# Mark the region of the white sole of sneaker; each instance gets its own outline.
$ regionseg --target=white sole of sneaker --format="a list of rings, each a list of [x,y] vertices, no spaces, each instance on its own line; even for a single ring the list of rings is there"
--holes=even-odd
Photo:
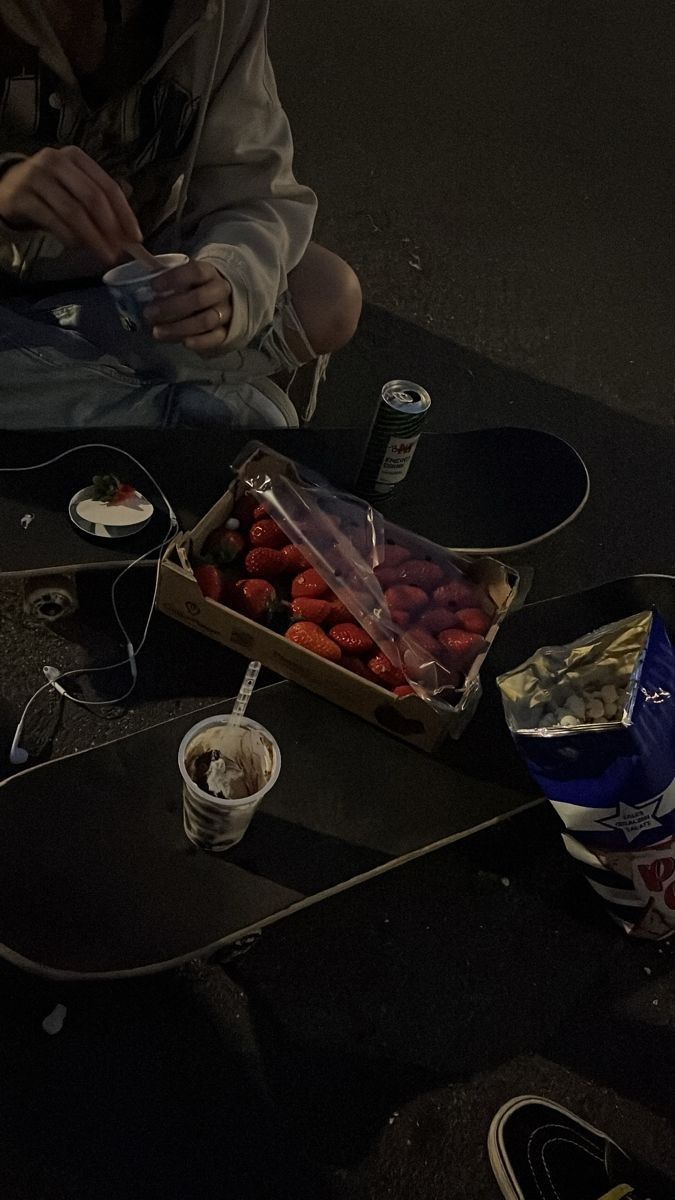
[[[506,1119],[518,1109],[532,1103],[543,1105],[555,1112],[562,1114],[586,1130],[618,1147],[618,1145],[602,1131],[591,1125],[566,1108],[545,1098],[532,1095],[524,1095],[512,1099],[505,1103],[492,1120],[488,1135],[488,1155],[493,1172],[505,1200],[527,1200],[514,1175],[504,1146],[503,1131]]]

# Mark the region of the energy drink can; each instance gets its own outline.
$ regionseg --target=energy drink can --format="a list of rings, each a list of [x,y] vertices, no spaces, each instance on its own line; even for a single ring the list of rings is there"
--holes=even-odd
[[[368,497],[384,497],[390,495],[407,474],[419,439],[421,429],[431,407],[431,398],[426,390],[417,384],[404,380],[393,380],[383,386],[380,400],[373,422],[356,486],[357,492]]]

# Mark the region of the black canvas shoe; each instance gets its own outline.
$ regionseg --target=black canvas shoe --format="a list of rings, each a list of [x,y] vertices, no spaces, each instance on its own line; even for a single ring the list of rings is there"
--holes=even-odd
[[[607,1136],[557,1104],[539,1097],[525,1096],[512,1099],[499,1110],[490,1127],[488,1145],[490,1161],[505,1200],[675,1200],[675,1186],[662,1179],[655,1180],[651,1172],[634,1162]]]

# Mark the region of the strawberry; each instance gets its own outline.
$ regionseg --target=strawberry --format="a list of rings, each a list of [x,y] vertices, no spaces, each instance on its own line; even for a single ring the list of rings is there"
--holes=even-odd
[[[236,581],[236,588],[239,605],[243,614],[253,620],[258,621],[265,619],[276,603],[276,593],[274,587],[266,580],[255,578]]]
[[[257,504],[254,508],[252,514],[253,523],[266,518],[268,517],[268,511],[264,504]]]
[[[352,622],[354,619],[353,615],[346,607],[343,602],[339,599],[330,591],[326,596],[326,600],[330,602],[331,606],[331,623],[336,624],[344,622]]]
[[[379,684],[379,680],[373,675],[364,661],[358,657],[345,654],[344,653],[340,665],[362,678],[372,683],[374,682]]]
[[[436,563],[426,560],[409,559],[397,568],[397,578],[399,582],[420,588],[429,593],[441,584],[444,578],[444,573],[441,567]]]
[[[226,529],[226,524],[223,524],[209,534],[204,545],[204,552],[219,565],[227,565],[239,556],[245,548],[245,542],[243,536],[238,531]]]
[[[406,640],[415,643],[434,658],[439,658],[440,650],[439,644],[436,639],[428,630],[420,626],[417,626],[407,631]]]
[[[194,567],[194,575],[202,593],[205,597],[219,602],[225,590],[226,579],[219,568],[213,565],[208,564]]]
[[[249,538],[251,546],[261,546],[279,549],[288,543],[289,539],[277,523],[269,518],[258,521],[250,527]]]
[[[258,546],[248,552],[244,561],[245,568],[249,575],[264,579],[270,579],[275,578],[285,573],[286,568],[281,551],[270,547]]]
[[[404,547],[391,543],[387,543],[384,554],[383,565],[389,567],[396,567],[400,566],[402,562],[412,557],[411,552]]]
[[[434,590],[433,599],[436,606],[457,609],[476,606],[479,596],[479,589],[474,585],[462,579],[455,579],[444,584]]]
[[[323,625],[332,619],[332,606],[329,599],[322,599],[303,596],[293,600],[290,606],[290,612],[293,620],[309,621],[319,625]]]
[[[457,614],[453,612],[448,608],[432,608],[426,610],[420,617],[420,623],[425,629],[434,634],[438,633],[445,629],[453,627],[459,623]]]
[[[330,605],[330,625],[339,625],[345,620],[349,622],[354,619],[354,614],[338,599],[334,592],[329,592],[325,599],[327,599]]]
[[[411,695],[416,695],[415,690],[411,686],[406,684],[398,686],[393,689],[394,693],[397,697],[402,698]]]
[[[342,650],[351,656],[370,654],[374,648],[374,642],[368,634],[354,622],[336,624],[329,630],[329,636]]]
[[[107,474],[93,476],[93,484],[94,490],[93,499],[115,506],[131,503],[138,494],[136,490],[132,485],[121,482],[115,475]]]
[[[384,596],[390,611],[399,609],[410,612],[414,612],[426,606],[428,602],[427,594],[422,589],[404,584],[399,584],[385,590]]]
[[[395,666],[384,654],[380,652],[368,660],[367,666],[380,684],[386,687],[404,686],[406,682],[405,677],[399,667]]]
[[[468,608],[459,610],[455,614],[458,622],[466,630],[484,636],[488,631],[492,623],[491,617],[482,609],[478,608]]]
[[[401,609],[392,609],[390,613],[391,619],[398,628],[402,630],[406,630],[410,624],[413,615],[409,612]]]
[[[333,662],[340,662],[342,656],[340,648],[331,640],[320,626],[312,622],[305,621],[293,624],[286,633],[286,638],[319,656]]]
[[[484,649],[486,644],[483,638],[476,634],[460,628],[453,628],[440,632],[438,640],[444,650],[443,662],[449,669],[466,672],[478,654]]]
[[[294,579],[290,589],[293,597],[307,596],[315,598],[326,596],[330,589],[328,585],[314,568],[309,568]]]
[[[399,568],[382,565],[374,568],[374,573],[383,590],[393,586],[398,580],[398,574]]]
[[[284,558],[286,572],[294,575],[310,568],[310,564],[299,547],[292,544],[288,544],[282,548],[281,552]]]

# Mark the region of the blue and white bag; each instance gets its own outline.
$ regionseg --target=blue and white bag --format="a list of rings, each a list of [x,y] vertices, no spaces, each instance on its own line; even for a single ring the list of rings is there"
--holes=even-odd
[[[611,916],[630,934],[657,940],[675,932],[675,653],[659,613],[648,611],[598,630],[565,647],[544,647],[523,664],[498,679],[508,725],[534,779],[551,801],[567,830],[562,836],[569,853],[580,863],[592,888],[601,896]]]

